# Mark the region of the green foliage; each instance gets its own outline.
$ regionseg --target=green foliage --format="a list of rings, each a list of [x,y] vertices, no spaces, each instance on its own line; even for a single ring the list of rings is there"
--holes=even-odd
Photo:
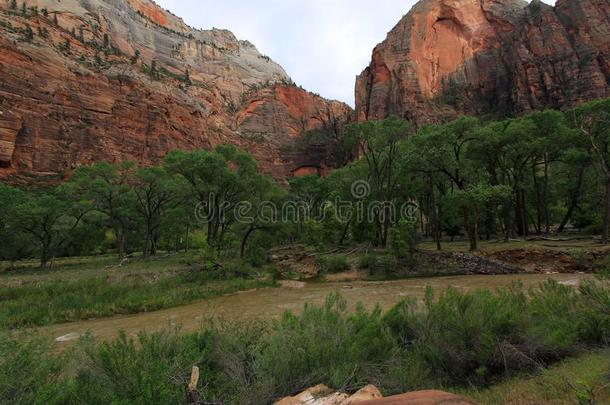
[[[330,256],[320,256],[317,260],[317,265],[320,270],[324,273],[328,273],[332,274],[350,271],[351,267],[347,257],[343,255],[332,255]]]
[[[182,272],[177,275],[160,277],[150,280],[146,277],[115,281],[104,277],[67,281],[63,280],[16,287],[0,287],[0,327],[5,328],[19,328],[46,325],[92,318],[148,312],[189,304],[196,300],[218,296],[243,290],[271,285],[270,281],[251,280],[246,277],[253,272],[238,263],[228,264],[221,271]]]
[[[402,221],[390,230],[390,243],[392,251],[397,258],[412,257],[415,252],[415,249],[417,241],[417,223]]]
[[[70,385],[61,378],[66,364],[62,356],[53,355],[52,342],[40,337],[22,334],[12,336],[2,333],[0,337],[0,402],[13,404],[56,403],[61,402],[70,391]]]
[[[358,268],[362,270],[367,270],[371,276],[376,276],[387,277],[398,273],[399,269],[399,264],[396,256],[388,254],[384,255],[372,254],[367,254],[359,257],[358,262]]]
[[[609,318],[609,285],[602,282],[590,282],[579,289],[550,282],[526,293],[518,284],[495,292],[483,290],[466,292],[450,289],[436,293],[429,289],[423,304],[413,300],[403,302],[385,313],[378,308],[367,310],[360,306],[355,312],[348,312],[345,300],[338,294],[331,295],[322,307],[307,305],[299,315],[287,313],[277,321],[232,324],[209,322],[199,333],[183,336],[168,332],[141,335],[136,339],[121,336],[113,342],[97,344],[87,339],[80,343],[82,350],[73,353],[73,362],[55,358],[42,346],[8,337],[1,342],[0,401],[7,402],[22,397],[28,402],[63,403],[182,403],[186,401],[184,390],[193,365],[199,366],[206,383],[200,385],[199,393],[203,402],[251,404],[270,403],[282,397],[320,383],[339,389],[354,389],[371,383],[380,387],[386,395],[425,388],[461,387],[471,389],[485,386],[501,377],[532,371],[585,349],[608,345],[610,337]],[[584,386],[579,391],[579,397],[589,397]]]
[[[31,28],[29,24],[26,24],[26,25],[23,32],[24,32],[24,36],[27,41],[32,41],[34,37],[34,33]]]

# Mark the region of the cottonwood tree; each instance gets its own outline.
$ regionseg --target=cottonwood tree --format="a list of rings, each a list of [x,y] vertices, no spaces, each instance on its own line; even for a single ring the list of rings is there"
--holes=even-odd
[[[481,172],[468,157],[468,150],[472,143],[476,139],[475,130],[479,124],[477,118],[463,117],[442,126],[424,126],[413,140],[415,150],[419,152],[421,165],[429,172],[442,174],[451,184],[451,192],[460,191],[463,195],[468,190],[482,181]],[[461,207],[464,227],[468,233],[471,251],[477,249],[477,225],[473,219],[474,214],[472,207],[467,203],[467,199],[457,199],[462,202]]]
[[[18,223],[17,212],[17,207],[24,201],[27,196],[25,192],[7,185],[0,183],[0,259],[14,261],[23,258],[32,253],[32,241],[30,235],[25,233],[22,226]]]
[[[609,240],[610,212],[610,99],[604,99],[582,105],[567,113],[568,121],[581,135],[589,144],[591,148],[591,155],[603,179],[605,190],[603,217],[602,242],[607,244]]]
[[[101,163],[77,169],[72,178],[71,182],[77,192],[92,201],[93,207],[107,217],[109,227],[115,235],[119,258],[122,259],[126,256],[128,235],[135,230],[137,224],[134,218],[135,196],[131,187],[130,181],[134,173],[134,164],[129,161],[114,165],[107,163]]]
[[[411,125],[406,121],[395,117],[391,117],[382,121],[370,121],[363,123],[349,125],[346,136],[346,144],[357,150],[357,155],[366,162],[368,169],[368,180],[371,187],[371,197],[377,202],[383,205],[377,212],[375,222],[377,230],[376,244],[383,247],[387,247],[389,230],[392,225],[390,209],[387,203],[393,202],[397,195],[400,177],[399,164],[399,145],[400,141],[407,138],[411,133]]]
[[[188,181],[191,196],[200,204],[200,217],[207,225],[207,241],[210,246],[217,249],[221,247],[225,235],[234,220],[231,214],[235,205],[249,197],[247,183],[252,176],[258,174],[256,162],[250,155],[230,145],[222,145],[211,151],[199,150],[191,152],[173,151],[165,158],[165,167],[169,172],[182,175]]]
[[[133,178],[132,185],[135,196],[135,210],[139,217],[144,222],[144,230],[143,257],[147,258],[151,255],[156,255],[160,236],[163,216],[170,210],[175,207],[185,198],[184,191],[188,185],[182,176],[173,175],[168,173],[165,169],[158,167],[151,167],[137,170]]]
[[[67,244],[76,229],[92,207],[88,202],[75,199],[72,193],[58,189],[53,192],[45,193],[28,193],[15,209],[15,219],[22,229],[33,237],[39,245],[40,251],[40,268],[46,268],[57,252]]]

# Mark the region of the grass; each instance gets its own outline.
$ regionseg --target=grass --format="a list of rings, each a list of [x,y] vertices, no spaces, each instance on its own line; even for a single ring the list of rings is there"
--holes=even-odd
[[[202,379],[198,391],[204,403],[235,404],[265,404],[319,383],[350,392],[370,383],[377,385],[387,395],[428,388],[457,389],[467,392],[484,402],[510,395],[526,373],[539,373],[532,381],[558,381],[547,398],[561,400],[577,395],[585,404],[588,396],[603,391],[604,377],[598,375],[603,366],[601,358],[586,372],[591,357],[541,374],[540,370],[571,356],[578,356],[610,345],[610,286],[607,280],[587,283],[577,289],[550,281],[529,292],[517,285],[495,292],[484,290],[463,293],[453,289],[437,292],[429,290],[423,303],[407,300],[389,311],[360,309],[355,313],[348,312],[344,298],[337,294],[331,295],[324,306],[308,306],[298,315],[288,312],[280,320],[243,323],[210,322],[198,333],[183,336],[173,331],[141,335],[137,340],[122,336],[113,342],[99,343],[84,338],[74,350],[57,358],[43,341],[33,342],[12,337],[0,338],[0,402],[57,404],[88,403],[124,403],[147,404],[186,403],[184,391],[193,365],[200,366]],[[553,375],[562,367],[569,369],[567,385]]]
[[[0,328],[17,328],[41,326],[86,319],[147,312],[188,304],[200,299],[204,299],[250,289],[274,285],[272,278],[255,274],[253,269],[244,269],[240,263],[230,263],[220,270],[205,270],[192,264],[194,257],[179,256],[149,261],[135,260],[122,267],[114,267],[104,270],[108,260],[104,258],[83,262],[75,258],[52,271],[38,272],[28,268],[6,274],[0,278],[3,282],[0,288]],[[235,271],[251,273],[251,277],[236,276]]]
[[[609,247],[603,245],[597,240],[592,238],[588,239],[564,240],[553,241],[533,240],[529,241],[523,240],[512,240],[508,243],[501,240],[483,241],[479,241],[479,251],[484,253],[487,252],[492,253],[492,252],[512,250],[532,250],[543,249],[563,251],[575,250],[588,251],[607,251]],[[453,241],[443,241],[442,246],[444,251],[467,253],[470,249],[470,245],[468,240],[460,239]],[[426,250],[436,250],[436,243],[429,241],[418,244],[418,248]],[[559,239],[564,238],[569,239],[569,235],[556,237]]]
[[[610,404],[610,353],[608,349],[585,354],[576,358],[566,360],[533,376],[523,376],[515,377],[491,387],[483,389],[471,389],[460,392],[483,405],[492,404],[519,405],[523,404],[560,405],[585,404]]]

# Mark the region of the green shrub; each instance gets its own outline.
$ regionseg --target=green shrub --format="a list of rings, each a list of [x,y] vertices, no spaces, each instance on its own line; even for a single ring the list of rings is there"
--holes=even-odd
[[[399,271],[399,266],[398,259],[392,255],[384,255],[366,254],[368,255],[361,256],[358,261],[358,267],[363,270],[368,270],[369,274],[373,276],[389,276],[397,274]]]
[[[480,387],[507,375],[535,369],[585,349],[607,346],[610,342],[610,286],[607,281],[589,281],[578,289],[553,282],[544,283],[538,288],[526,292],[519,284],[493,292],[486,290],[467,292],[451,289],[435,294],[429,289],[422,304],[416,300],[404,301],[384,314],[379,308],[368,311],[361,306],[353,313],[347,312],[347,303],[338,293],[332,294],[322,307],[307,305],[301,314],[286,313],[281,319],[271,322],[255,321],[248,323],[207,322],[202,332],[184,336],[171,332],[163,332],[132,339],[122,336],[113,342],[99,344],[86,340],[81,342],[82,351],[69,354],[71,362],[52,356],[49,346],[35,340],[29,343],[9,337],[0,340],[0,403],[125,403],[148,404],[183,403],[187,400],[184,391],[193,365],[200,366],[202,379],[199,392],[203,403],[262,404],[320,383],[339,389],[355,389],[371,382],[390,394],[425,388]]]
[[[372,254],[365,254],[367,255],[363,255],[358,258],[358,268],[362,270],[369,270],[373,269],[377,266],[378,262],[378,258],[376,255]]]
[[[317,265],[321,272],[331,274],[345,272],[350,271],[351,267],[347,257],[342,255],[335,255],[331,256],[325,257],[324,256],[317,258]]]

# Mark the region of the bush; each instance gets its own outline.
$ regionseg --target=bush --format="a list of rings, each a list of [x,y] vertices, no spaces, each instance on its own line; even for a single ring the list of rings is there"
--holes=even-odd
[[[373,269],[377,266],[378,262],[378,258],[377,255],[371,254],[365,254],[367,255],[363,255],[358,258],[358,268],[362,270],[369,270]]]
[[[81,342],[82,355],[71,354],[73,363],[52,357],[48,346],[6,338],[0,341],[0,402],[47,403],[184,403],[186,399],[184,391],[193,365],[198,365],[205,382],[199,385],[202,403],[254,404],[269,403],[278,398],[320,383],[349,390],[371,383],[377,385],[388,395],[422,388],[475,387],[490,383],[499,377],[534,369],[585,349],[607,346],[610,342],[610,286],[607,281],[590,281],[578,289],[553,282],[545,283],[535,290],[527,291],[517,285],[494,292],[483,290],[466,292],[450,289],[435,294],[429,289],[422,305],[415,300],[404,301],[385,314],[378,308],[368,311],[360,306],[354,314],[348,313],[346,301],[337,293],[331,295],[322,307],[307,305],[299,316],[288,312],[278,321],[231,324],[208,322],[201,332],[185,336],[167,332],[141,336],[135,340],[122,336],[113,342],[97,345],[89,341]]]
[[[346,272],[350,270],[351,266],[346,256],[340,255],[332,255],[334,256],[322,257],[318,257],[317,262],[318,267],[322,273],[328,273],[332,274],[337,273]]]
[[[369,274],[373,276],[388,276],[396,274],[399,272],[399,265],[398,260],[395,256],[389,255],[384,255],[366,254],[368,255],[361,256],[358,261],[358,267],[362,270],[368,270]]]

